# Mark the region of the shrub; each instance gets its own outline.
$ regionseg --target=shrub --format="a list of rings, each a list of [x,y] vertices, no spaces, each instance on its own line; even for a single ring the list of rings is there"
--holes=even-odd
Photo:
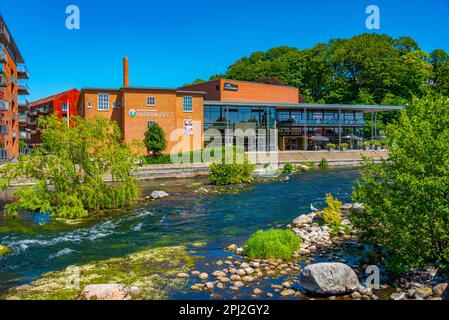
[[[254,164],[250,163],[248,159],[243,150],[240,150],[236,148],[233,148],[232,153],[232,159],[231,163],[226,163],[229,162],[224,159],[229,156],[229,152],[227,155],[223,152],[222,163],[214,163],[209,166],[211,171],[210,178],[212,184],[219,185],[226,185],[247,183],[251,183],[253,180],[253,173],[256,167]],[[240,156],[244,159],[242,163],[237,163],[238,156]]]
[[[382,142],[379,140],[375,140],[374,143],[375,146],[378,147],[382,146]]]
[[[363,144],[364,147],[370,147],[372,143],[372,141],[368,140],[370,141],[365,141]]]
[[[145,133],[144,144],[146,146],[147,150],[153,152],[156,156],[161,154],[166,148],[167,146],[167,141],[163,129],[155,122],[151,124]]]
[[[282,230],[273,229],[265,231],[260,230],[253,234],[249,239],[245,247],[245,252],[249,258],[268,259],[283,259],[287,260],[291,258],[296,250],[298,250],[301,241],[297,235],[291,230]]]
[[[316,167],[316,163],[314,162],[309,162],[311,161],[302,163],[304,165],[310,168],[314,168]]]
[[[327,224],[331,226],[339,226],[341,223],[342,219],[341,214],[341,210],[342,202],[335,198],[334,198],[330,193],[326,195],[326,204],[329,206],[326,208],[321,212],[319,214],[325,224]]]
[[[327,147],[330,149],[335,149],[336,147],[336,145],[332,143],[328,143],[330,144],[327,144]]]
[[[340,146],[340,148],[348,148],[349,147],[348,143],[341,143]]]
[[[328,168],[329,164],[327,159],[326,158],[322,158],[320,162],[319,166],[321,169],[325,169]]]
[[[295,169],[295,167],[290,163],[286,163],[283,167],[282,173],[287,174],[291,174]]]
[[[356,185],[353,195],[353,201],[365,204],[363,214],[351,213],[351,220],[359,231],[362,240],[384,250],[388,271],[402,272],[436,263],[443,268],[449,266],[449,164],[449,100],[444,96],[435,96],[429,95],[420,99],[415,99],[402,113],[398,123],[388,126],[385,133],[389,138],[386,142],[389,148],[389,160],[377,164],[372,161],[367,161],[361,179]]]

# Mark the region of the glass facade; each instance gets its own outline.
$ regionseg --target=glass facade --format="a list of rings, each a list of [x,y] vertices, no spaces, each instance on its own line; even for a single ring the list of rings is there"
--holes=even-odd
[[[350,148],[361,148],[361,142],[350,138],[354,136],[363,137],[365,121],[363,112],[359,111],[337,110],[310,110],[294,108],[290,109],[277,109],[273,107],[227,106],[204,105],[204,129],[217,129],[224,136],[226,129],[234,130],[239,129],[245,130],[254,129],[257,133],[259,129],[266,129],[265,137],[258,137],[258,141],[266,138],[267,150],[319,150],[326,149],[329,142],[336,145],[340,143],[347,143]],[[205,138],[206,146],[212,138],[206,131]],[[251,141],[245,139],[245,147],[251,150]],[[268,129],[277,129],[277,137],[269,137],[274,134]],[[231,141],[227,141],[228,144],[235,143],[235,136]]]
[[[274,107],[222,106],[212,106],[204,105],[204,112],[205,145],[209,144],[213,136],[206,131],[209,129],[218,129],[224,138],[227,129],[233,131],[240,128],[243,132],[253,129],[256,134],[263,133],[263,135],[258,135],[257,139],[252,139],[244,138],[244,145],[247,150],[253,150],[258,145],[262,143],[266,146],[267,150],[277,150],[277,143],[272,142],[278,137],[270,137],[270,129],[276,129],[276,111]],[[226,141],[227,144],[236,144],[236,137],[232,136],[228,134],[230,141]],[[263,129],[266,131],[258,131]]]

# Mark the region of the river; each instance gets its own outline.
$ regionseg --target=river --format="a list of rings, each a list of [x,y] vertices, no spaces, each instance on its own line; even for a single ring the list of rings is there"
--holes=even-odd
[[[143,184],[144,195],[156,189],[165,190],[170,193],[170,197],[160,201],[149,202],[132,209],[120,212],[83,226],[60,230],[54,230],[37,226],[26,231],[1,227],[5,222],[0,221],[0,243],[8,246],[13,250],[12,254],[0,258],[0,292],[12,287],[31,282],[44,273],[55,270],[61,270],[70,265],[123,256],[142,248],[181,244],[202,241],[208,243],[201,250],[201,255],[219,255],[225,246],[231,243],[243,244],[250,234],[258,230],[273,227],[283,227],[300,214],[310,212],[310,203],[319,208],[324,207],[325,194],[329,192],[343,201],[350,201],[351,191],[354,181],[360,176],[357,168],[340,168],[334,169],[309,171],[293,175],[288,181],[256,183],[250,189],[234,194],[199,194],[190,189],[184,187],[186,181],[180,180]]]

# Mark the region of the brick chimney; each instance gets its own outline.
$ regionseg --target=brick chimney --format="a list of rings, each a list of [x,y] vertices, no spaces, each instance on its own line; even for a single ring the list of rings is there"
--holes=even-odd
[[[129,74],[128,61],[128,57],[124,57],[123,62],[123,86],[125,87],[129,87]]]

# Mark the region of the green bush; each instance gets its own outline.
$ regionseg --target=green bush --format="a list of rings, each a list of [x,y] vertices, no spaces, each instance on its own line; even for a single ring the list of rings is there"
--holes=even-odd
[[[244,249],[249,258],[254,259],[254,258],[263,259],[283,259],[287,260],[291,258],[296,250],[298,250],[301,242],[298,236],[292,230],[282,230],[273,229],[265,231],[260,230],[253,234],[249,239]]]
[[[335,198],[334,198],[330,193],[326,195],[326,204],[329,206],[326,208],[321,212],[319,214],[325,224],[327,224],[331,226],[339,226],[341,223],[342,219],[341,214],[341,210],[342,202]]]
[[[144,143],[148,151],[149,151],[153,152],[156,156],[161,154],[166,148],[167,146],[167,141],[163,129],[155,122],[151,124],[145,133]]]
[[[326,158],[322,158],[319,164],[319,166],[321,169],[325,169],[328,168],[329,164],[327,159]]]
[[[287,174],[292,174],[295,169],[295,167],[290,163],[286,163],[283,167],[282,173]]]
[[[327,144],[327,147],[330,149],[335,149],[336,147],[336,145],[332,143],[328,143],[330,144]]]
[[[449,101],[447,97],[429,95],[421,99],[415,99],[402,113],[398,123],[388,126],[385,133],[389,138],[386,142],[389,149],[389,160],[378,164],[371,161],[366,162],[361,181],[357,183],[353,195],[353,201],[365,204],[363,214],[351,213],[351,221],[358,230],[362,240],[382,250],[386,258],[386,265],[389,271],[402,272],[436,263],[441,267],[447,268],[449,264],[449,157]]]
[[[341,143],[340,146],[340,148],[348,148],[349,146],[349,144],[347,143]]]
[[[243,163],[239,164],[235,163],[235,162],[231,164],[221,163],[220,164],[214,163],[209,166],[211,171],[210,178],[212,184],[219,185],[230,185],[235,184],[250,183],[254,180],[252,175],[255,169],[255,165],[250,163],[246,158]]]
[[[302,163],[304,165],[310,168],[314,168],[316,167],[316,163],[314,162],[308,161],[310,162],[306,162]]]

